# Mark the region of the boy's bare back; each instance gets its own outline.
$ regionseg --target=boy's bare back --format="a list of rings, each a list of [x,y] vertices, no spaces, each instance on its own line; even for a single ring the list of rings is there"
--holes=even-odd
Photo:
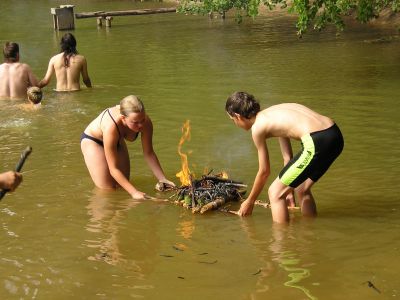
[[[300,140],[301,137],[309,133],[325,129],[333,125],[333,121],[327,117],[319,114],[300,104],[292,103],[284,103],[282,104],[275,105],[259,112],[256,117],[255,122],[252,127],[252,133],[257,135],[259,134],[264,135],[265,138],[272,137],[285,137]]]

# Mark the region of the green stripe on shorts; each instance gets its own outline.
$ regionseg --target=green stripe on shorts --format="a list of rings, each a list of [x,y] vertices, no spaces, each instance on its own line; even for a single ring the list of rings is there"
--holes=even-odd
[[[308,134],[301,138],[302,143],[303,147],[303,151],[299,158],[289,167],[280,179],[282,183],[288,186],[300,175],[309,164],[314,156],[315,152],[315,148],[314,143],[311,136]]]

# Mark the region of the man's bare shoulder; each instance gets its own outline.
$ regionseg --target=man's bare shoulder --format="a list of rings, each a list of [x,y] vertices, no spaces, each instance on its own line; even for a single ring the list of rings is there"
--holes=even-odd
[[[31,69],[29,65],[25,63],[15,62],[13,63],[4,63],[0,65],[0,70],[14,72],[18,72],[25,71],[23,72],[30,71],[31,71]]]
[[[20,67],[25,70],[27,71],[31,71],[31,69],[30,65],[29,65],[25,63],[21,63],[21,66]]]

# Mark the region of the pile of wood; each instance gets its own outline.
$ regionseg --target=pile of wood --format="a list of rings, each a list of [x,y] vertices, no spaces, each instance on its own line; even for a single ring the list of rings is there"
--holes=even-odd
[[[202,214],[208,211],[216,209],[231,201],[239,201],[246,192],[247,185],[242,184],[244,183],[223,178],[222,174],[212,175],[203,175],[201,179],[197,179],[191,180],[191,185],[182,186],[176,189],[177,191],[174,195],[176,204],[181,205],[187,209],[191,209],[193,213],[200,213]]]

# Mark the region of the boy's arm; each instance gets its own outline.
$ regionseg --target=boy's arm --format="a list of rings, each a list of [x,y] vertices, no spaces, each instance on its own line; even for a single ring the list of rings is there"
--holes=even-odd
[[[49,83],[52,76],[55,70],[54,71],[54,67],[53,58],[51,58],[49,62],[48,68],[45,77],[38,83],[38,87],[41,88],[45,87]]]
[[[255,130],[252,135],[253,136],[253,140],[258,152],[259,168],[253,184],[252,190],[246,200],[242,204],[238,212],[239,215],[242,216],[251,215],[253,209],[254,203],[261,192],[270,173],[270,169],[269,156],[264,134]]]
[[[293,153],[291,145],[290,139],[285,137],[280,137],[279,140],[280,147],[282,154],[284,163],[284,167],[293,157]],[[296,205],[294,194],[292,190],[286,197],[286,202],[288,207],[295,207]]]
[[[284,164],[285,165],[292,159],[293,155],[290,139],[285,137],[279,137],[279,142]]]
[[[88,74],[87,66],[87,62],[85,58],[83,58],[82,64],[82,68],[81,72],[84,84],[87,86],[85,87],[91,88],[92,86],[91,81]]]

